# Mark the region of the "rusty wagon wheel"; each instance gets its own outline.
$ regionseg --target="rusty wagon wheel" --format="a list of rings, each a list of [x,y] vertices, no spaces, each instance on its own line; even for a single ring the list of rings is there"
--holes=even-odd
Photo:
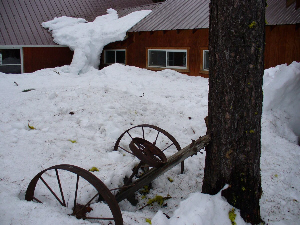
[[[130,128],[122,133],[115,143],[114,150],[120,149],[125,151],[137,157],[142,161],[130,147],[130,143],[134,142],[134,138],[138,138],[143,139],[152,144],[156,148],[160,150],[168,157],[174,154],[174,149],[178,151],[182,149],[176,139],[168,132],[156,126],[147,124],[142,124]],[[184,162],[181,163],[181,173],[185,172],[184,171]],[[152,167],[156,167],[153,164]]]
[[[95,175],[77,166],[65,164],[53,166],[40,172],[33,178],[28,186],[25,196],[25,199],[29,201],[35,201],[41,203],[46,203],[53,206],[63,206],[66,208],[62,208],[67,214],[75,216],[78,219],[86,219],[91,221],[108,220],[112,222],[116,225],[122,225],[123,223],[122,215],[116,199],[103,182],[98,179]],[[102,199],[105,203],[98,202]]]
[[[152,167],[159,167],[168,161],[164,153],[157,147],[153,144],[146,140],[141,138],[133,138],[129,146],[134,155],[140,159],[143,162],[147,164]]]

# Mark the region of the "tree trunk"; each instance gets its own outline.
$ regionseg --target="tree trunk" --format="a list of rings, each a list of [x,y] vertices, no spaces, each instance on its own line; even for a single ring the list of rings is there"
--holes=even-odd
[[[260,210],[259,201],[261,194],[260,157],[261,153],[261,122],[263,93],[262,87],[264,68],[264,40],[265,18],[265,0],[249,0],[245,1],[233,0],[211,0],[210,7],[209,44],[210,64],[209,73],[208,133],[211,137],[211,143],[206,148],[205,172],[202,189],[202,193],[216,194],[223,188],[225,184],[229,184],[229,189],[223,190],[222,194],[230,204],[241,210],[241,215],[246,222],[256,224],[260,222]]]

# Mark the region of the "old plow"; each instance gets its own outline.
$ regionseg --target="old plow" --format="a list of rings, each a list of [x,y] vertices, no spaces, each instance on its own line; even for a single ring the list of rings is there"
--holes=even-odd
[[[194,155],[201,151],[210,141],[210,137],[207,135],[201,137],[182,149],[174,137],[166,131],[156,126],[147,124],[142,124],[131,128],[122,133],[115,143],[114,151],[123,151],[133,155],[139,159],[139,163],[132,169],[132,174],[124,179],[124,185],[116,189],[119,191],[114,195],[100,179],[90,172],[82,168],[72,165],[64,164],[53,166],[40,172],[33,178],[29,184],[24,198],[29,201],[35,201],[41,203],[45,202],[50,205],[58,206],[62,206],[66,213],[80,219],[109,221],[109,224],[123,225],[123,221],[121,211],[118,205],[119,202],[125,199],[129,200],[137,191],[150,183],[159,176],[179,164],[181,164],[181,173],[184,173],[184,160],[189,157]],[[93,204],[98,204],[105,202],[94,211]],[[175,153],[170,150],[175,148]],[[144,172],[140,173],[141,169]]]

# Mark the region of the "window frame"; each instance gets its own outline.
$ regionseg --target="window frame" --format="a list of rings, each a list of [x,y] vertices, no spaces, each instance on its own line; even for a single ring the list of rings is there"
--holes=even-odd
[[[206,51],[210,52],[209,51],[208,47],[201,47],[200,50],[200,69],[199,73],[204,74],[209,74],[209,69],[204,68],[205,53]]]
[[[184,72],[189,72],[189,47],[147,47],[146,50],[146,68],[153,70],[154,70],[173,69],[177,71]],[[177,66],[168,66],[168,52],[184,52],[186,55],[185,62],[186,66],[185,67]],[[151,66],[150,63],[150,52],[154,50],[161,51],[165,51],[166,57],[165,61],[166,59],[165,67],[161,66]]]
[[[209,50],[203,50],[203,70],[205,71],[209,71],[209,65],[207,68],[205,64],[207,63],[205,63],[206,59],[205,56],[207,55],[204,53],[208,52],[209,54]]]
[[[7,50],[17,50],[15,49],[19,50],[20,56],[20,63],[18,64],[3,64],[3,60],[2,58],[0,66],[20,66],[20,74],[22,74],[24,72],[23,63],[24,65],[23,60],[24,60],[23,57],[23,49],[22,47],[8,46],[0,46],[0,49]],[[11,74],[13,73],[9,73],[7,74]]]
[[[116,62],[117,56],[117,52],[123,52],[124,50],[125,54],[125,63],[119,63],[125,65],[126,65],[127,61],[127,54],[126,49],[105,49],[103,53],[104,53],[104,57],[103,61],[104,59],[104,64],[110,65],[118,62]],[[108,63],[106,59],[106,52],[108,51],[114,51],[115,53],[115,62],[113,63]]]

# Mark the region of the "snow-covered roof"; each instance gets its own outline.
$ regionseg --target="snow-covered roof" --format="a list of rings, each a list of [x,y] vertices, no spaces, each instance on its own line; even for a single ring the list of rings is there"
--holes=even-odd
[[[0,0],[0,45],[56,45],[53,41],[51,34],[47,30],[42,27],[42,23],[53,19],[56,17],[66,16],[78,18],[83,18],[89,21],[93,21],[98,16],[106,14],[106,10],[109,8],[119,9],[117,8],[133,7],[153,3],[153,0],[72,0],[65,1],[57,0],[38,0],[40,1],[32,0]]]

